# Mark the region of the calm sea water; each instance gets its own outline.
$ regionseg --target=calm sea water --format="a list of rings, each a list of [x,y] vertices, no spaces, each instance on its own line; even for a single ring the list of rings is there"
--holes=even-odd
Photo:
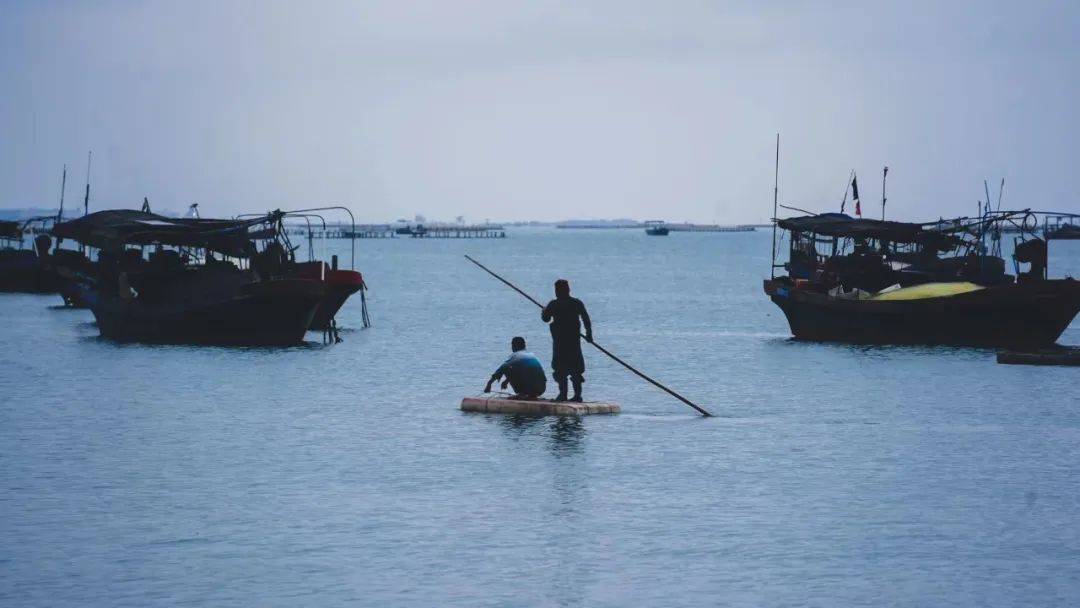
[[[291,606],[746,605],[1067,606],[1080,604],[1080,369],[996,365],[992,350],[852,346],[794,343],[781,314],[761,293],[761,279],[768,274],[769,232],[646,237],[642,232],[520,229],[501,241],[358,241],[357,260],[371,287],[372,329],[347,331],[341,343],[279,350],[120,345],[99,339],[89,312],[55,309],[60,297],[0,295],[0,604],[7,606]],[[622,416],[558,420],[463,414],[456,408],[464,395],[477,394],[518,333],[546,361],[551,344],[536,308],[462,259],[468,252],[546,301],[554,278],[566,277],[593,313],[597,341],[719,414],[708,420],[588,350],[586,397],[616,400],[625,408]],[[1080,243],[1053,243],[1052,272],[1080,275]],[[360,301],[350,301],[338,320],[359,327]],[[1073,323],[1061,341],[1080,345],[1080,324]],[[347,258],[347,243],[329,245]]]

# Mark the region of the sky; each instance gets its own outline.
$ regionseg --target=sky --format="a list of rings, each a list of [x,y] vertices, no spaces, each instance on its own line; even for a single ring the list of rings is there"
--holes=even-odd
[[[57,205],[63,165],[69,165],[67,204],[81,205],[88,150],[93,150],[91,210],[138,207],[145,195],[156,210],[180,210],[197,201],[204,217],[341,203],[371,222],[414,217],[497,221],[626,218],[729,223],[765,222],[772,216],[775,140],[780,133],[780,203],[813,211],[837,211],[851,170],[856,170],[865,213],[880,215],[881,167],[889,166],[887,215],[892,219],[925,220],[975,213],[989,179],[995,204],[1000,178],[1006,178],[1003,207],[1080,212],[1073,176],[1080,157],[1080,2],[1057,2],[710,2],[312,1],[81,2],[0,0],[0,208]]]

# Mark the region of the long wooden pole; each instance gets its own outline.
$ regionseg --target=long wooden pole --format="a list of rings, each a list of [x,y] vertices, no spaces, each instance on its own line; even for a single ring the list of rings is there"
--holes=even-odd
[[[593,340],[590,344],[612,359],[638,376],[691,407],[706,417],[712,416],[712,414],[671,389],[658,382],[601,346]],[[536,305],[542,309],[543,305],[531,296],[485,266],[470,256],[465,254],[465,258]]]

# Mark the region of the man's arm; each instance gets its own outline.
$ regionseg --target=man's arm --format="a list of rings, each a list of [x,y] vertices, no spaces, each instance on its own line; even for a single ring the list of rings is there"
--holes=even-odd
[[[578,299],[579,308],[579,312],[585,331],[585,337],[588,342],[592,343],[593,339],[592,331],[591,320],[583,302]]]
[[[492,384],[498,381],[501,377],[505,375],[509,378],[509,368],[508,363],[503,363],[491,376],[486,384],[483,392],[486,393],[490,392]]]
[[[543,322],[548,323],[551,319],[553,315],[551,310],[553,301],[547,304],[543,309],[541,314],[541,318]]]

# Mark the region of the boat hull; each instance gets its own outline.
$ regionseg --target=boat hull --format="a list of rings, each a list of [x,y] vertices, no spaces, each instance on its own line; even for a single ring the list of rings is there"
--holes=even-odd
[[[86,294],[90,289],[82,282],[75,278],[61,277],[58,290],[63,300],[64,305],[71,308],[87,308],[88,304],[85,298]]]
[[[337,313],[351,295],[360,289],[358,286],[351,286],[335,284],[329,284],[326,297],[320,303],[313,316],[310,328],[314,330],[326,330],[330,329],[332,323],[335,318]]]
[[[311,322],[310,330],[329,330],[336,315],[348,298],[363,287],[363,279],[361,273],[350,270],[338,270],[327,267],[321,268],[322,262],[311,262],[298,265],[298,276],[308,279],[322,281],[326,287],[326,295],[317,308]]]
[[[795,338],[814,341],[830,341],[865,344],[915,344],[1026,348],[1037,348],[1052,345],[1080,310],[1080,282],[1068,279],[998,286],[953,296],[901,301],[847,300],[806,289],[797,289],[783,280],[765,280],[765,292],[784,313]]]
[[[177,307],[161,307],[98,292],[85,298],[96,318],[102,336],[113,340],[155,343],[257,346],[280,346],[301,344],[317,307],[325,295],[325,288],[318,282],[296,279],[285,279],[247,284],[231,297],[197,305]]]
[[[7,250],[0,253],[0,292],[34,293],[39,294],[56,293],[58,286],[58,282],[55,273],[33,253],[27,250]]]

